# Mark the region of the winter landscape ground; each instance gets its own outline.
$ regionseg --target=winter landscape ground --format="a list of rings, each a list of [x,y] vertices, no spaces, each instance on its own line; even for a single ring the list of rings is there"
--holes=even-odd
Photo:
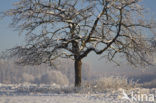
[[[128,101],[115,99],[114,100],[115,96],[109,97],[107,97],[103,94],[89,94],[91,95],[85,94],[59,94],[60,95],[56,94],[56,95],[54,94],[50,96],[13,96],[9,97],[11,96],[0,97],[0,102],[3,103],[129,103]]]
[[[136,88],[124,89],[120,88],[115,90],[116,89],[109,89],[98,91],[96,87],[89,88],[89,87],[76,88],[70,87],[60,87],[60,86],[55,84],[49,85],[42,85],[28,84],[8,85],[1,84],[0,89],[0,103],[156,103],[155,98],[155,93],[156,89],[152,89]]]

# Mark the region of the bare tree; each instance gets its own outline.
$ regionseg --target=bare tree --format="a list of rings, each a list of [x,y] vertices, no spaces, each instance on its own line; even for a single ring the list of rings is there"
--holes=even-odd
[[[143,7],[139,5],[140,0],[19,0],[19,2],[15,3],[15,8],[9,10],[3,13],[4,15],[12,17],[12,21],[11,25],[22,33],[26,35],[27,40],[26,45],[16,47],[11,49],[11,54],[18,57],[18,63],[22,64],[31,65],[38,65],[42,63],[48,63],[53,64],[54,60],[60,57],[65,58],[72,58],[75,62],[75,86],[81,86],[81,64],[82,59],[86,57],[90,52],[94,52],[99,55],[105,56],[111,61],[119,60],[123,58],[118,57],[123,56],[125,60],[134,65],[143,64],[148,64],[147,58],[150,54],[151,51],[149,42],[146,39],[147,36],[146,31],[151,29],[153,23],[145,17],[143,17],[145,12]]]

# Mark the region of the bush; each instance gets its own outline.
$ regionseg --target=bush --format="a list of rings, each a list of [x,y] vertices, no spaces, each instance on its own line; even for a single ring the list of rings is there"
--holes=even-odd
[[[83,83],[82,90],[86,92],[86,91],[93,92],[105,92],[103,91],[111,89],[116,90],[121,88],[125,89],[129,89],[139,87],[141,86],[136,82],[131,81],[133,80],[129,81],[127,80],[129,79],[122,77],[101,77],[103,78],[99,78],[99,79],[92,82],[87,82]]]
[[[58,71],[52,70],[54,71],[49,71],[49,72],[41,76],[41,83],[49,84],[53,84],[53,83],[66,86],[70,83],[69,82],[66,76],[59,71]]]

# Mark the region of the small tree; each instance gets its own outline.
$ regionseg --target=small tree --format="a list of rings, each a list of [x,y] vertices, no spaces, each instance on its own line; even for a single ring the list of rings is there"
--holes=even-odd
[[[148,64],[147,58],[150,53],[150,45],[146,38],[146,31],[147,29],[151,30],[153,22],[150,22],[147,17],[143,17],[144,13],[143,7],[139,5],[140,0],[19,0],[19,2],[15,3],[15,8],[9,10],[3,13],[5,14],[3,15],[12,17],[12,21],[11,25],[22,33],[26,35],[27,41],[25,46],[18,46],[11,49],[11,54],[18,57],[18,63],[28,65],[38,65],[42,63],[48,63],[52,64],[54,60],[59,57],[66,58],[72,58],[75,62],[75,86],[81,86],[81,71],[82,59],[86,57],[90,52],[94,52],[99,55],[101,54],[106,57],[111,61],[119,60],[118,57],[123,56],[130,63],[134,65],[141,64]]]

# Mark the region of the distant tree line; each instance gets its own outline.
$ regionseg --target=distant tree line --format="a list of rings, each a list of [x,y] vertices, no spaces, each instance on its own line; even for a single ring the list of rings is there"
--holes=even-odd
[[[62,85],[67,85],[73,83],[74,79],[74,70],[72,69],[74,65],[73,64],[71,60],[67,60],[66,62],[60,61],[58,65],[58,68],[52,68],[45,64],[43,64],[39,66],[21,66],[14,63],[14,61],[10,60],[4,61],[6,60],[0,60],[0,83],[10,84],[11,83],[22,83],[26,82],[39,84],[42,83],[46,84],[50,84],[54,83]],[[84,81],[85,80],[89,80],[90,76],[90,69],[88,65],[87,64],[83,64],[83,68],[85,68],[82,73]]]

